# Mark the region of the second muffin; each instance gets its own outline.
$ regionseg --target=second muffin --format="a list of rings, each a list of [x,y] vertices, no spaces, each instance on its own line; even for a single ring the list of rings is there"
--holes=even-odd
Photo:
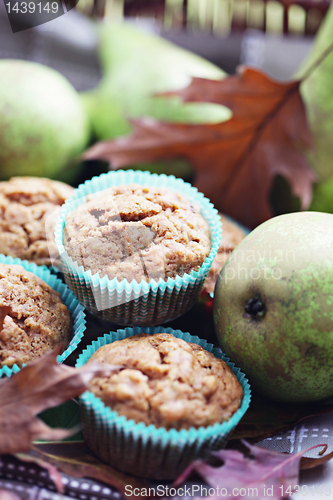
[[[196,344],[187,342],[168,333],[161,333],[153,335],[142,333],[100,347],[93,355],[89,362],[94,361],[124,366],[124,369],[107,377],[95,377],[88,388],[107,405],[122,415],[137,422],[143,422],[147,425],[153,424],[157,427],[180,429],[213,425],[230,419],[240,406],[243,394],[242,387],[235,375],[225,362]]]
[[[175,479],[194,460],[207,457],[211,452],[225,447],[231,433],[249,407],[251,394],[249,384],[244,374],[225,357],[221,350],[201,339],[186,332],[163,327],[135,327],[111,332],[99,338],[81,352],[75,366],[81,367],[92,359],[109,362],[121,362],[123,367],[108,378],[98,378],[89,386],[90,390],[79,396],[80,416],[84,440],[94,454],[110,465],[130,474],[153,479]],[[205,421],[209,425],[199,425]]]
[[[77,264],[93,274],[98,273],[100,277],[107,275],[110,280],[116,277],[119,281],[126,278],[129,283],[134,279],[139,283],[143,280],[173,278],[198,270],[209,254],[211,246],[209,224],[200,213],[200,208],[181,194],[169,189],[140,186],[136,184],[109,187],[101,193],[88,195],[86,202],[67,216],[64,232],[64,246],[69,255]]]
[[[69,201],[63,205],[55,230],[55,238],[66,283],[84,306],[93,314],[118,325],[142,325],[147,326],[163,324],[187,312],[196,302],[219,245],[221,237],[221,223],[217,211],[206,197],[190,184],[174,177],[133,170],[123,171],[117,170],[93,178],[78,187]]]
[[[232,252],[240,242],[244,239],[247,234],[246,229],[240,226],[240,225],[223,214],[219,214],[221,218],[223,230],[220,245],[216,256],[209,271],[208,275],[204,284],[203,291],[209,294],[213,294],[217,278],[222,268]]]

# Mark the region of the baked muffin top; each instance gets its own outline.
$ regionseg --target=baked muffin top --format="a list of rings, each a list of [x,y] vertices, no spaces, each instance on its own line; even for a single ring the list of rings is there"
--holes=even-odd
[[[125,368],[106,377],[96,377],[89,383],[89,389],[108,406],[130,419],[159,427],[179,429],[212,425],[228,420],[240,406],[243,394],[241,385],[232,371],[225,362],[194,343],[188,343],[168,333],[163,333],[151,335],[143,333],[99,347],[87,363],[94,361],[125,366]]]
[[[142,186],[135,184],[112,187],[87,197],[86,203],[78,207],[67,216],[64,232],[64,246],[70,257],[79,265],[95,274],[99,273],[100,277],[106,275],[111,279],[116,277],[119,281],[125,279],[129,282],[145,280],[174,278],[199,269],[209,254],[211,246],[209,224],[202,215],[199,208],[181,194],[168,189]]]
[[[49,216],[56,208],[61,206],[67,198],[71,196],[74,190],[71,186],[61,182],[45,178],[29,177],[15,177],[7,181],[0,182],[0,253],[34,262],[39,265],[51,265],[50,252],[56,254],[56,247],[53,236],[56,217],[52,223],[46,235],[46,223],[50,221]]]
[[[7,366],[11,367],[16,363],[19,367],[61,344],[65,350],[70,340],[72,329],[70,314],[67,307],[62,301],[58,293],[40,278],[19,265],[0,264],[0,367]]]

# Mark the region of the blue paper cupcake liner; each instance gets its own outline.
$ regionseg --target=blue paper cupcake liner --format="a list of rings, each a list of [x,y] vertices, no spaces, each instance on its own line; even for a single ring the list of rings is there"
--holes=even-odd
[[[103,335],[86,348],[78,358],[75,367],[80,367],[85,364],[92,355],[99,347],[130,336],[142,333],[154,334],[159,333],[169,333],[188,342],[196,343],[219,358],[223,359],[236,375],[243,388],[243,399],[240,407],[228,421],[205,427],[178,430],[161,428],[127,419],[105,405],[100,398],[88,391],[79,396],[80,408],[80,415],[85,441],[94,454],[107,463],[125,472],[139,476],[154,479],[174,479],[195,459],[208,457],[211,451],[220,449],[225,447],[231,433],[245,413],[249,406],[251,397],[250,385],[244,374],[223,354],[221,350],[204,340],[181,331],[162,327],[155,327],[142,328],[136,327],[119,330]]]
[[[147,172],[129,170],[125,171],[118,170],[106,173],[92,179],[79,186],[71,198],[66,201],[62,208],[55,230],[55,239],[59,254],[66,283],[84,306],[93,314],[104,319],[120,325],[129,326],[149,326],[158,325],[171,320],[185,313],[196,302],[219,246],[221,238],[221,229],[222,225],[217,211],[209,200],[192,185],[172,176],[152,174]],[[116,278],[110,280],[107,276],[101,277],[97,274],[92,275],[91,271],[87,271],[70,258],[63,245],[63,233],[67,215],[72,211],[85,202],[88,194],[95,193],[117,185],[133,184],[131,183],[152,187],[164,187],[181,193],[200,207],[202,214],[209,224],[211,233],[211,251],[199,270],[179,276],[174,279],[169,278],[165,281],[161,278],[157,281],[153,279],[148,282],[142,280],[139,284],[134,280],[130,283],[125,279],[120,281]]]
[[[63,363],[68,357],[77,347],[83,337],[86,326],[85,312],[83,307],[65,283],[64,283],[49,269],[45,266],[39,266],[25,260],[23,261],[18,258],[14,258],[0,254],[0,264],[12,264],[21,265],[23,268],[39,277],[60,294],[61,299],[68,309],[73,323],[72,330],[72,337],[69,344],[62,354],[60,354],[57,358],[58,363]],[[0,369],[0,377],[6,376],[9,377],[20,370],[20,367],[15,364],[10,368],[7,365]]]

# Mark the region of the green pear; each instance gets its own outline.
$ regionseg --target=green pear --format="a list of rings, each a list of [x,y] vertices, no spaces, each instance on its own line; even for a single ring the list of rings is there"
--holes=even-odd
[[[214,292],[213,309],[214,321],[217,337],[222,349],[247,375],[254,390],[274,400],[293,403],[310,402],[333,397],[333,214],[308,211],[286,214],[270,219],[253,230],[238,246],[231,255],[219,275]]]
[[[110,139],[131,132],[130,118],[148,117],[173,122],[196,123],[214,123],[227,120],[232,116],[230,110],[224,106],[208,103],[184,103],[177,97],[157,97],[153,94],[177,90],[186,87],[194,76],[212,79],[221,79],[225,77],[225,73],[215,65],[188,51],[179,47],[157,35],[124,22],[106,22],[101,25],[100,38],[100,58],[104,77],[96,90],[81,95],[88,110],[89,109],[95,135],[98,140]]]
[[[332,185],[333,179],[333,165],[332,161],[333,155],[333,88],[332,84],[333,66],[333,5],[331,5],[317,34],[312,49],[302,65],[296,76],[304,79],[301,85],[301,92],[305,105],[314,145],[313,149],[305,153],[313,169],[318,175],[318,183],[314,190],[312,203],[309,210],[333,212],[333,189],[326,187]],[[321,57],[330,46],[332,46],[326,58]],[[326,184],[324,188],[320,188],[322,184]],[[316,67],[312,66],[320,61]]]
[[[7,179],[12,176],[40,176],[69,181],[78,169],[74,167],[78,156],[86,147],[90,134],[89,121],[78,93],[65,77],[58,72],[48,67],[34,62],[12,59],[1,59],[0,64],[0,179]]]
[[[309,54],[294,77],[303,80],[300,87],[301,94],[304,102],[313,142],[313,148],[304,152],[312,168],[318,177],[317,181],[314,185],[312,201],[309,210],[333,213],[333,165],[332,161],[333,155],[333,88],[332,84],[333,66],[333,5],[331,5],[317,34]],[[300,200],[291,193],[290,188],[286,189],[279,180],[272,188],[272,204],[274,212],[277,214],[300,210]],[[327,52],[326,57],[321,57]]]

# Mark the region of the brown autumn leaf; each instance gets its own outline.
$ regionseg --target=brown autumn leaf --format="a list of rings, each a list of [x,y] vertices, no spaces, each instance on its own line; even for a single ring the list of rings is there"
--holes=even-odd
[[[52,429],[36,416],[44,410],[57,406],[77,396],[86,390],[88,381],[98,372],[109,372],[120,367],[93,365],[88,365],[78,369],[57,363],[57,356],[60,351],[59,347],[32,362],[8,379],[6,378],[0,380],[0,454],[12,454],[29,450],[32,442],[37,439],[52,440],[60,440],[72,434],[74,430]]]
[[[299,465],[300,470],[311,469],[320,466],[324,464],[333,458],[333,451],[327,454],[326,453],[328,448],[328,444],[320,444],[318,445],[314,445],[314,449],[317,448],[321,448],[316,457],[306,457],[302,456]],[[241,439],[237,440],[233,440],[228,442],[228,449],[236,450],[246,455],[250,455],[249,446],[256,446],[256,442],[252,443],[247,440]],[[284,456],[291,456],[295,455],[294,453],[282,452],[277,452],[268,448],[268,451],[272,451],[275,453],[279,453]],[[261,449],[262,448],[266,449],[265,446],[259,445]],[[308,450],[313,449],[311,446]],[[301,453],[305,453],[306,449]]]
[[[189,87],[171,94],[181,96],[185,102],[209,102],[223,105],[231,109],[233,115],[230,120],[217,124],[191,125],[159,122],[151,119],[133,120],[134,131],[131,135],[114,140],[97,143],[85,152],[84,158],[110,161],[113,168],[161,160],[184,158],[191,162],[196,172],[194,185],[209,198],[218,210],[231,216],[249,228],[253,228],[274,215],[269,202],[269,196],[274,178],[280,174],[290,185],[292,193],[300,198],[302,210],[310,205],[312,194],[312,184],[316,178],[301,151],[312,146],[304,105],[299,91],[300,81],[292,81],[285,83],[274,81],[262,72],[249,67],[241,67],[237,74],[218,81],[194,77]]]
[[[223,462],[222,466],[214,467],[203,461],[198,460],[194,462],[176,479],[174,486],[176,487],[185,482],[192,472],[196,472],[206,483],[213,488],[213,494],[204,498],[217,499],[222,495],[231,498],[248,500],[255,497],[259,500],[263,500],[268,497],[274,500],[290,497],[293,492],[297,490],[299,483],[299,473],[302,456],[307,452],[316,448],[323,448],[319,455],[326,451],[327,445],[319,444],[306,449],[296,454],[287,454],[274,451],[242,441],[242,443],[247,450],[246,454],[234,449],[228,449],[212,452],[213,456]],[[331,454],[322,458],[326,461],[331,458]],[[320,465],[319,459],[315,459],[314,465]]]
[[[331,459],[333,458],[333,452],[328,453],[330,454],[324,455],[324,453],[326,452],[327,446],[325,447],[319,455],[323,455],[319,458],[302,457],[300,463],[300,469],[302,470],[311,469],[323,464],[327,462]]]
[[[125,498],[140,498],[140,495],[132,495],[128,492],[137,489],[141,491],[145,489],[149,492],[149,484],[147,480],[129,475],[117,470],[101,461],[91,453],[85,442],[74,442],[36,443],[32,446],[29,456],[52,464],[58,469],[72,477],[82,478],[86,477],[97,480],[115,487]],[[126,490],[126,486],[131,486],[131,488]]]

